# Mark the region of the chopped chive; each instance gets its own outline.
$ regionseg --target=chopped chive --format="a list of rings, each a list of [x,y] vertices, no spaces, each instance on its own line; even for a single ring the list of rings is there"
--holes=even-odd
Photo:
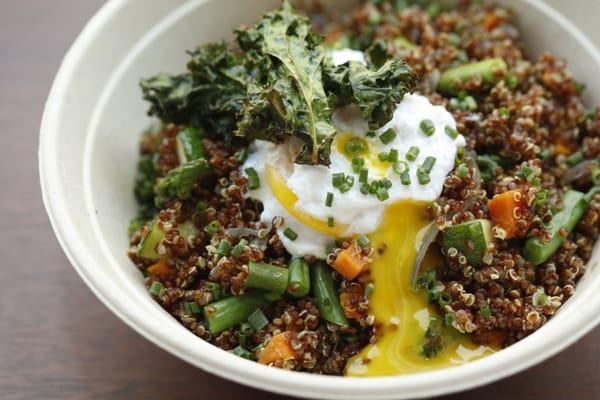
[[[456,169],[456,175],[460,178],[465,178],[468,174],[469,171],[465,164],[460,164]]]
[[[254,354],[251,351],[247,350],[241,346],[237,346],[233,351],[232,353],[235,355],[248,360],[254,360],[255,358]]]
[[[338,190],[342,193],[348,192],[351,188],[351,187],[348,183],[344,182],[338,188]]]
[[[491,316],[491,310],[489,306],[489,305],[485,304],[480,310],[480,315],[485,319],[489,319]]]
[[[396,161],[393,165],[393,171],[398,174],[400,174],[409,169],[408,165],[406,162],[402,161]]]
[[[340,173],[336,173],[332,174],[332,183],[333,187],[337,188],[343,184],[345,180],[345,174],[342,172],[338,172]]]
[[[331,217],[328,217],[327,223],[329,228],[333,228],[335,224],[334,217],[330,216]]]
[[[248,156],[248,149],[246,148],[242,148],[235,153],[234,156],[238,164],[243,164],[246,160]]]
[[[359,175],[359,182],[362,183],[366,183],[368,179],[368,174],[369,170],[366,168],[361,168]]]
[[[348,155],[352,155],[361,154],[365,149],[365,145],[362,139],[358,138],[354,138],[350,140],[344,145],[344,150]]]
[[[430,176],[429,174],[425,172],[422,172],[417,174],[417,177],[420,184],[423,185],[430,183]]]
[[[411,184],[411,180],[410,176],[409,171],[410,170],[406,169],[400,175],[401,184],[406,186]]]
[[[376,136],[376,132],[374,130],[370,130],[366,132],[366,136],[369,137],[374,137]]]
[[[370,185],[368,183],[364,183],[361,187],[360,189],[361,193],[365,195],[369,193],[370,189]]]
[[[363,166],[364,166],[365,162],[364,158],[360,157],[354,157],[352,160],[352,169],[354,173],[359,173],[359,172]]]
[[[248,340],[246,335],[240,332],[238,335],[238,340],[239,346],[237,347],[241,347],[245,349],[247,346],[247,340]],[[234,350],[235,352],[235,349]]]
[[[334,196],[335,195],[331,192],[327,192],[325,203],[326,207],[331,207],[333,202]]]
[[[389,194],[387,189],[383,187],[379,189],[378,189],[376,193],[377,198],[382,202],[388,199],[389,198]]]
[[[231,249],[232,245],[230,241],[226,239],[223,239],[219,244],[217,251],[217,255],[220,257],[227,256],[229,253]]]
[[[387,161],[388,159],[388,153],[386,152],[382,152],[378,154],[378,159],[381,161]]]
[[[431,156],[428,156],[424,161],[422,166],[421,169],[426,172],[429,173],[430,173],[432,169],[435,164],[436,160],[436,158]]]
[[[450,313],[446,313],[444,317],[445,325],[448,326],[452,326],[454,321],[454,316]]]
[[[241,333],[249,337],[250,336],[252,336],[255,332],[254,328],[247,322],[245,322],[240,325],[240,333]]]
[[[252,312],[248,318],[248,322],[252,327],[255,331],[258,331],[265,327],[269,322],[267,318],[264,314],[260,309],[257,309],[253,312]]]
[[[351,187],[353,186],[355,181],[355,177],[350,175],[348,175],[347,177],[346,175],[345,183]]]
[[[547,148],[542,150],[541,150],[538,156],[542,161],[545,161],[551,157],[552,153],[553,152],[549,149]]]
[[[196,207],[196,211],[199,212],[204,212],[208,207],[208,202],[204,200],[201,200],[197,202]]]
[[[221,228],[221,224],[216,220],[212,220],[205,228],[206,232],[210,235],[212,236],[219,232]]]
[[[573,166],[583,161],[584,157],[582,153],[578,151],[574,153],[567,158],[567,163],[569,166]]]
[[[255,190],[259,188],[260,188],[260,180],[257,173],[255,169],[251,167],[245,169],[245,171],[248,177],[248,188],[251,190]]]
[[[385,188],[387,189],[391,188],[392,184],[392,183],[389,179],[384,177],[385,178],[383,178],[379,180],[380,184],[380,186]]]
[[[185,308],[187,314],[189,315],[194,314],[198,314],[202,311],[198,304],[194,301],[192,302],[184,302],[184,310]]]
[[[368,283],[365,288],[365,296],[368,298],[370,298],[372,295],[375,289],[375,287],[373,283]]]
[[[207,282],[206,287],[208,291],[212,294],[212,300],[215,301],[220,299],[221,298],[222,290],[221,286],[219,283],[211,282]]]
[[[294,241],[297,239],[298,235],[294,230],[289,227],[286,227],[283,233],[289,240]]]
[[[363,235],[362,235],[357,238],[357,243],[361,248],[368,247],[370,244],[370,240],[367,236]]]
[[[398,159],[398,150],[396,149],[391,149],[388,154],[387,161],[392,163],[397,161]]]
[[[391,142],[395,139],[397,135],[394,129],[393,128],[389,128],[383,133],[379,136],[380,139],[382,143],[387,144]]]
[[[248,241],[247,240],[242,238],[233,248],[231,251],[231,255],[236,258],[238,258],[241,254],[245,246],[248,245]]]
[[[410,161],[415,161],[419,154],[420,150],[419,148],[415,146],[411,146],[406,154],[406,159]]]
[[[446,126],[444,130],[447,135],[453,139],[455,139],[457,138],[459,134],[457,130],[449,126]]]
[[[163,286],[161,282],[156,281],[152,283],[149,289],[149,293],[155,296],[159,296],[159,295],[163,288]]]
[[[432,136],[435,132],[435,127],[433,123],[430,119],[426,119],[422,120],[419,126],[421,131],[427,136]]]

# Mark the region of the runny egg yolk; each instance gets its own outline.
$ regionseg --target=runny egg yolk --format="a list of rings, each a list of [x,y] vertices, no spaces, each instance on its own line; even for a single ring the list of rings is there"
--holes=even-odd
[[[351,376],[374,376],[404,374],[449,366],[482,357],[494,351],[490,348],[474,345],[468,337],[452,329],[445,329],[454,333],[444,336],[444,350],[434,358],[426,359],[419,351],[431,316],[435,316],[437,312],[430,306],[423,292],[418,292],[412,287],[411,280],[412,267],[417,254],[416,243],[419,232],[430,223],[425,212],[426,203],[403,201],[392,205],[387,209],[377,230],[370,235],[372,246],[376,249],[384,249],[382,254],[375,250],[370,270],[375,289],[370,300],[370,310],[380,327],[378,340],[365,348],[357,355],[348,361],[345,373]],[[440,261],[440,254],[431,250],[427,255],[422,265],[429,267],[437,265]]]
[[[367,167],[372,174],[379,176],[385,176],[388,170],[391,166],[390,162],[380,160],[378,154],[375,154],[368,141],[351,133],[344,133],[338,135],[336,138],[336,146],[338,152],[351,162],[354,157],[362,157],[365,161],[365,167]],[[354,147],[351,151],[350,147]]]
[[[265,173],[267,177],[268,183],[274,195],[280,204],[293,216],[305,225],[315,230],[334,237],[341,237],[347,229],[347,226],[343,224],[337,224],[330,228],[326,222],[301,212],[294,206],[299,199],[294,192],[290,189],[282,175],[273,167],[267,165],[265,169]]]

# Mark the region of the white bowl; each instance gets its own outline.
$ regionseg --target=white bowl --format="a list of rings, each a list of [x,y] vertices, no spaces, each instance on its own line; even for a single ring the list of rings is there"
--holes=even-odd
[[[41,129],[39,162],[44,201],[57,237],[70,260],[82,278],[103,303],[130,326],[155,344],[194,365],[225,378],[258,388],[291,395],[315,398],[366,399],[417,398],[462,390],[496,380],[529,367],[560,351],[590,330],[600,321],[600,270],[592,267],[581,281],[575,294],[542,330],[512,346],[486,358],[465,365],[418,374],[377,378],[349,378],[312,375],[266,367],[229,354],[199,339],[163,310],[148,294],[141,275],[126,256],[126,225],[136,209],[132,188],[140,133],[149,123],[137,80],[160,71],[180,71],[186,60],[185,51],[201,43],[230,38],[232,29],[242,23],[252,22],[266,10],[277,6],[278,0],[237,1],[233,0],[112,0],[107,3],[88,24],[64,59],[47,102]],[[551,51],[572,61],[571,68],[576,76],[588,85],[586,102],[600,105],[600,55],[588,37],[599,37],[595,16],[600,15],[600,2],[586,2],[586,12],[577,13],[576,26],[546,3],[536,0],[508,0],[519,12],[520,24],[530,52]],[[578,12],[566,3],[554,0],[555,5],[574,15]],[[340,9],[352,1],[327,1]],[[597,250],[591,265],[598,263],[599,255]]]

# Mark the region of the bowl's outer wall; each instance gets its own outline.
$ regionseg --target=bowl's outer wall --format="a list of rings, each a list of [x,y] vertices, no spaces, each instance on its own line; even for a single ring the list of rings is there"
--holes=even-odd
[[[413,398],[460,390],[497,379],[540,361],[562,348],[588,330],[598,320],[599,300],[594,298],[594,289],[600,288],[600,276],[596,268],[587,274],[577,292],[558,315],[537,334],[495,355],[468,365],[423,374],[377,379],[357,379],[326,377],[288,372],[253,364],[224,352],[196,338],[156,304],[148,295],[142,283],[142,277],[125,255],[127,222],[136,210],[131,191],[139,134],[149,123],[138,86],[139,78],[161,71],[180,71],[186,60],[185,50],[202,43],[231,37],[231,28],[251,21],[279,2],[275,0],[244,2],[236,0],[192,1],[152,0],[150,8],[148,0],[114,0],[109,2],[89,24],[67,56],[54,84],[44,115],[40,147],[40,169],[45,203],[58,238],[70,259],[82,277],[101,300],[127,323],[154,343],[197,366],[238,382],[287,394],[318,398]],[[595,79],[600,67],[598,55],[591,45],[568,28],[561,19],[548,20],[548,6],[540,6],[537,1],[507,1],[520,11],[520,24],[529,49],[534,54],[547,50],[578,62],[570,64],[575,76],[588,85],[587,100],[592,104],[600,104],[600,80]],[[599,31],[592,16],[600,14],[600,3],[591,1],[585,13],[577,13],[569,8],[581,28],[591,37]],[[353,1],[326,1],[340,10]],[[565,7],[563,2],[552,0],[555,5]],[[599,258],[597,250],[593,263]]]

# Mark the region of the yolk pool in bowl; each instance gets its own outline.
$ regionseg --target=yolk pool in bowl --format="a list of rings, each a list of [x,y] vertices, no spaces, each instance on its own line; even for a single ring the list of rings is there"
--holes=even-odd
[[[444,350],[429,360],[420,353],[420,346],[424,340],[430,317],[439,316],[439,312],[429,305],[426,295],[423,291],[418,291],[412,286],[411,277],[414,261],[417,255],[417,245],[421,231],[431,223],[425,212],[426,202],[400,201],[389,205],[377,229],[369,235],[374,251],[370,272],[375,288],[370,300],[370,312],[374,315],[378,332],[378,339],[348,361],[345,373],[350,376],[374,376],[404,374],[445,367],[479,358],[492,353],[494,349],[473,344],[468,337],[452,329],[446,329],[444,336]],[[342,224],[329,228],[326,222],[301,212],[295,207],[298,197],[289,187],[283,177],[275,168],[267,166],[266,173],[268,183],[279,203],[299,221],[315,230],[337,238],[341,238],[347,227]],[[439,253],[433,249],[425,257],[422,266],[431,267],[441,262]],[[373,167],[388,168],[374,156],[371,160]],[[344,135],[337,143],[343,148],[345,142],[352,139],[353,135]]]
[[[381,161],[378,156],[369,145],[368,141],[356,136],[351,133],[341,133],[336,137],[335,142],[339,154],[343,154],[348,161],[351,162],[353,157],[358,156],[365,158],[365,164],[374,175],[381,176],[385,176],[392,163],[385,161]],[[347,154],[346,145],[352,140],[359,140],[364,147],[362,151],[354,155]]]
[[[371,274],[375,287],[370,302],[370,310],[378,324],[379,336],[377,342],[367,346],[356,356],[349,360],[346,370],[346,375],[357,376],[369,376],[390,375],[410,373],[449,366],[482,357],[493,352],[492,348],[474,345],[467,336],[451,329],[445,330],[454,332],[444,336],[444,349],[435,358],[427,359],[419,351],[419,345],[423,342],[430,316],[435,316],[438,312],[429,306],[426,296],[422,291],[418,292],[412,287],[411,280],[412,267],[417,254],[416,242],[419,232],[431,222],[425,214],[426,203],[403,201],[391,205],[387,210],[377,230],[369,235],[374,251]],[[429,267],[435,265],[440,255],[431,250],[425,258],[422,265]],[[377,249],[384,249],[381,253]]]

